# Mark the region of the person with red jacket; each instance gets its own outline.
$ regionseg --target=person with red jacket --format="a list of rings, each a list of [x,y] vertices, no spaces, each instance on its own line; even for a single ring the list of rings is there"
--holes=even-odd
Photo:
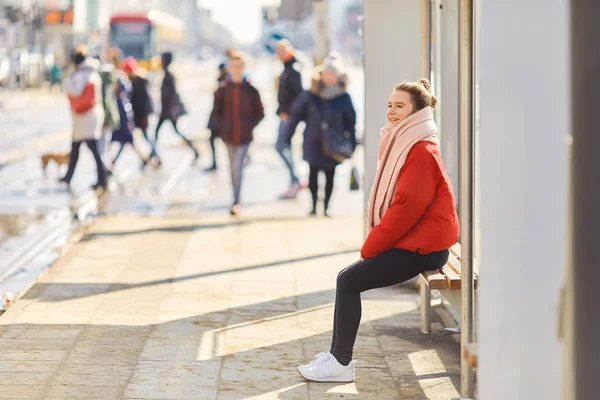
[[[215,94],[213,111],[212,116],[223,141],[227,146],[230,162],[234,201],[230,213],[235,216],[240,212],[240,196],[242,184],[242,173],[244,164],[250,144],[253,140],[253,130],[264,117],[264,111],[259,91],[244,78],[245,62],[245,56],[242,52],[231,53],[228,69],[231,78],[226,84],[219,88]]]
[[[397,85],[389,98],[387,116],[387,126],[382,129],[378,160],[378,168],[367,209],[367,238],[361,250],[361,259],[340,272],[337,281],[332,343],[330,351],[318,354],[311,363],[297,367],[300,374],[308,380],[324,382],[350,382],[354,380],[353,349],[361,318],[361,293],[368,290],[394,285],[412,279],[424,271],[439,269],[448,261],[449,249],[459,238],[459,224],[455,206],[454,191],[441,158],[432,108],[436,106],[437,100],[431,93],[429,80],[422,79],[418,82],[408,82]]]

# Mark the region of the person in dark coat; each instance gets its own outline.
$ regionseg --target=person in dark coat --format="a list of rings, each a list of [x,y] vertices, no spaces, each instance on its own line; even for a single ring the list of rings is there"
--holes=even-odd
[[[302,188],[294,166],[293,153],[291,149],[291,143],[286,132],[286,127],[289,120],[289,115],[292,104],[298,97],[303,89],[301,75],[298,69],[298,63],[294,55],[294,48],[288,40],[281,40],[277,45],[276,51],[277,55],[284,65],[284,69],[279,78],[278,99],[278,107],[276,112],[281,121],[279,127],[278,138],[276,144],[276,150],[286,165],[290,173],[290,186],[287,192],[283,194],[282,199],[294,199]]]
[[[173,74],[169,69],[173,59],[172,53],[166,52],[161,55],[162,65],[164,72],[164,76],[161,88],[161,112],[156,129],[155,138],[155,144],[158,144],[159,132],[165,121],[169,120],[172,124],[176,134],[180,136],[184,141],[193,151],[196,161],[199,157],[199,153],[193,145],[191,141],[180,132],[177,126],[177,122],[179,118],[187,113],[178,93],[176,87],[176,81]]]
[[[153,102],[148,87],[149,84],[148,80],[141,76],[141,72],[135,59],[131,57],[127,57],[123,63],[122,68],[131,83],[131,89],[130,100],[134,116],[134,126],[140,129],[145,139],[151,147],[150,159],[156,159],[157,165],[161,164],[160,158],[153,143],[150,139],[148,135],[149,116],[154,112]]]
[[[287,126],[287,135],[290,141],[300,121],[306,121],[304,133],[303,152],[303,158],[310,165],[309,186],[312,197],[312,205],[311,216],[316,215],[318,199],[318,173],[322,171],[326,174],[326,182],[324,204],[324,215],[327,216],[334,185],[335,170],[340,161],[324,154],[323,147],[323,127],[328,126],[341,131],[337,134],[345,136],[349,135],[354,147],[356,143],[356,113],[350,96],[346,90],[346,77],[343,73],[343,67],[340,60],[330,60],[326,65],[317,68],[309,91],[304,91],[293,104]]]
[[[217,168],[216,152],[215,141],[219,136],[219,132],[217,124],[214,120],[212,110],[211,113],[208,124],[208,128],[211,133],[209,140],[210,145],[213,159],[213,163],[211,167],[207,168],[207,171],[215,171]],[[226,84],[229,78],[229,74],[225,63],[221,63],[218,68],[219,70],[219,74],[217,80],[217,90],[222,87]]]
[[[240,53],[232,55],[228,68],[231,78],[223,87],[219,88],[215,94],[213,112],[212,116],[217,124],[222,139],[227,146],[230,161],[234,199],[233,205],[230,211],[232,215],[237,215],[240,210],[240,195],[242,183],[242,171],[250,144],[253,140],[253,130],[264,117],[264,110],[258,90],[244,78],[245,56]]]
[[[142,161],[142,167],[143,169],[150,159],[145,159],[143,155],[138,152],[136,147],[134,146],[133,131],[135,127],[133,110],[129,99],[131,91],[131,82],[123,75],[117,73],[117,85],[115,91],[120,119],[120,126],[113,131],[112,136],[112,142],[119,143],[120,147],[112,162],[113,167],[121,155],[126,145],[132,146]]]

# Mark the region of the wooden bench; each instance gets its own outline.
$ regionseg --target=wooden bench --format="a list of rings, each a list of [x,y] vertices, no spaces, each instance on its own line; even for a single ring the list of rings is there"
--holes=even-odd
[[[421,331],[424,333],[431,333],[431,319],[430,315],[431,309],[431,289],[442,291],[442,295],[447,291],[457,291],[456,293],[460,295],[461,283],[461,251],[460,244],[456,243],[450,250],[450,254],[448,262],[440,270],[427,271],[421,274]],[[478,286],[478,275],[476,271],[474,274],[474,280],[475,290]]]

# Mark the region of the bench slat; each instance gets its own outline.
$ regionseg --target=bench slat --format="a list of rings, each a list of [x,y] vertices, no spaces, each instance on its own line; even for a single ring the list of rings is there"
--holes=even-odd
[[[458,242],[455,244],[449,249],[451,253],[455,256],[460,260],[461,256],[461,246]]]
[[[455,255],[451,254],[450,253],[448,260],[447,265],[453,270],[460,276],[461,272],[461,264],[459,260],[457,259]]]
[[[456,243],[450,250],[449,260],[447,264],[451,268],[460,276],[461,274],[460,250],[461,248],[459,243]],[[474,266],[474,288],[478,290],[478,263],[475,259]]]
[[[461,278],[447,263],[441,270],[444,275],[446,276],[447,286],[448,288],[452,290],[456,290],[461,288]]]
[[[434,271],[426,271],[421,274],[426,281],[430,289],[447,289],[447,281],[445,276],[436,270]]]
[[[449,249],[450,252],[447,264],[439,270],[435,271],[427,271],[421,274],[431,289],[440,289],[461,290],[461,247],[460,243],[457,243]],[[478,290],[478,274],[479,266],[476,260],[475,262],[474,269],[474,288]]]

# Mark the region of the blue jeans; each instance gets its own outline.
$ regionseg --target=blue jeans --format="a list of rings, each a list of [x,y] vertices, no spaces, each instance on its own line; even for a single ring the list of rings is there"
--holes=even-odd
[[[243,144],[239,145],[227,144],[227,148],[230,162],[231,175],[234,199],[234,204],[240,204],[240,195],[241,191],[244,162],[246,158],[249,148],[249,144]]]
[[[279,127],[278,138],[276,144],[276,149],[279,154],[286,165],[290,173],[291,177],[291,185],[297,184],[299,183],[299,179],[296,174],[295,169],[293,158],[293,154],[291,150],[291,142],[286,133],[288,124],[286,121],[281,120]]]

